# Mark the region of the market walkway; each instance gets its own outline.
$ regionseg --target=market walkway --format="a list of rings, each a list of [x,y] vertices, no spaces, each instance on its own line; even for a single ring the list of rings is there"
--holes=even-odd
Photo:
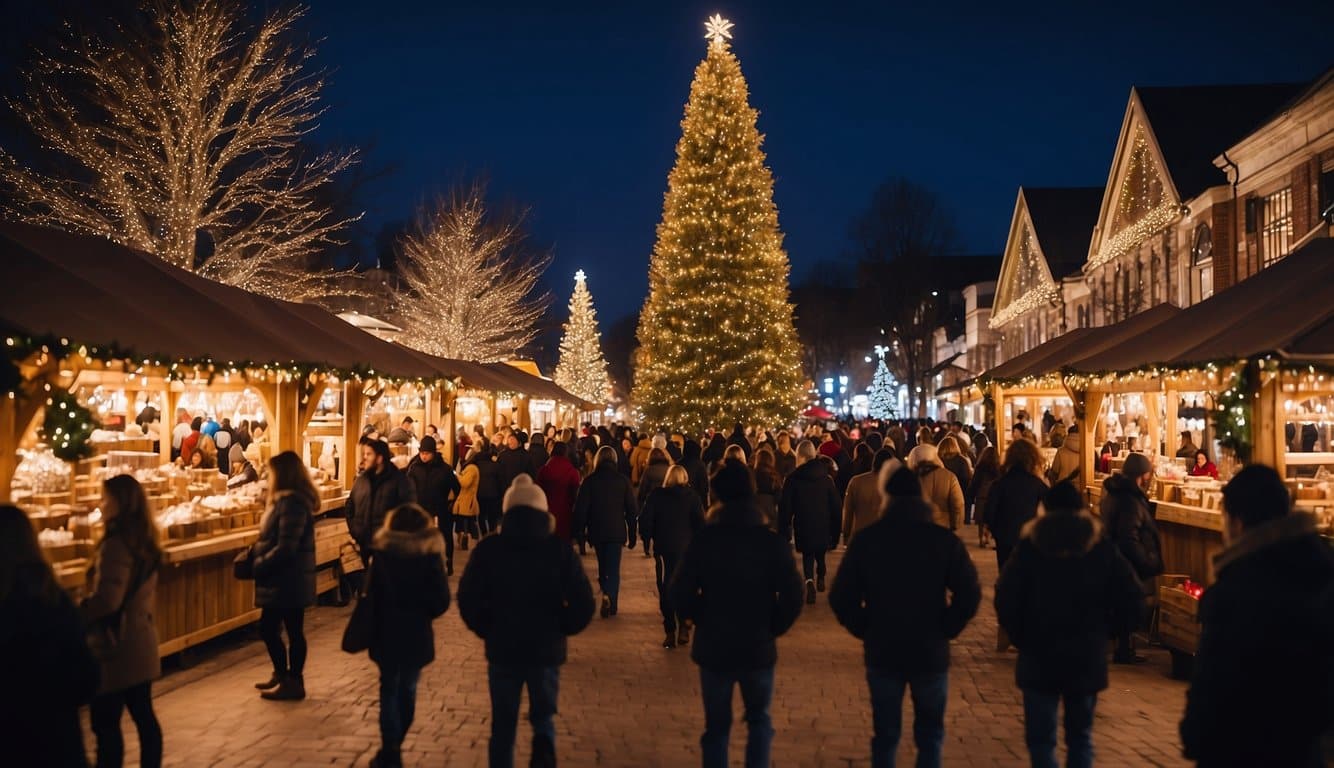
[[[376,672],[365,656],[351,657],[337,650],[348,609],[319,608],[310,613],[309,699],[296,704],[260,701],[251,683],[268,677],[267,659],[258,641],[239,643],[212,653],[187,669],[171,672],[157,686],[157,707],[165,735],[169,766],[366,765],[377,746]],[[595,618],[591,627],[571,642],[570,662],[562,669],[558,753],[565,766],[698,766],[698,739],[702,721],[696,670],[684,649],[663,651],[650,562],[637,550],[626,554],[620,616],[609,620]],[[838,626],[823,598],[806,610],[780,646],[773,717],[777,731],[773,755],[777,766],[865,766],[869,761],[870,716],[859,645]],[[1013,684],[1014,654],[994,653],[995,622],[990,587],[997,573],[993,553],[971,548],[986,588],[982,611],[955,645],[945,751],[946,766],[1026,766],[1019,695]],[[482,646],[451,609],[437,624],[438,658],[422,675],[416,723],[405,744],[405,764],[412,766],[484,766],[489,710]],[[1133,669],[1113,668],[1111,688],[1100,699],[1095,730],[1099,764],[1120,766],[1181,765],[1175,729],[1184,701],[1184,684],[1167,679],[1167,653],[1150,650],[1151,663]],[[905,740],[899,764],[912,765],[910,705],[905,705]],[[734,725],[732,758],[739,762],[744,742],[744,723]],[[529,732],[521,721],[518,764],[526,764]],[[128,737],[127,766],[138,761],[133,735]],[[596,568],[590,553],[584,564],[591,574]]]

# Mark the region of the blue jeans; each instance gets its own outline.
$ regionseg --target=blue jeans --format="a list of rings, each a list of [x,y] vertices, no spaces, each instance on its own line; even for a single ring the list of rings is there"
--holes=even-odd
[[[1033,768],[1057,768],[1056,752],[1057,736],[1057,704],[1064,699],[1064,724],[1068,768],[1086,768],[1093,765],[1092,729],[1097,694],[1067,695],[1048,693],[1025,689],[1023,693],[1025,725],[1025,739]]]
[[[598,564],[598,583],[602,594],[609,597],[613,612],[617,610],[620,579],[620,573],[622,554],[624,547],[624,542],[596,542],[595,548]]]
[[[380,666],[380,705],[379,720],[383,747],[383,751],[393,754],[399,753],[404,738],[414,719],[416,690],[421,669],[417,667]]]
[[[705,713],[705,731],[701,739],[702,761],[704,768],[726,768],[728,764],[728,744],[732,719],[732,699],[734,686],[740,687],[748,731],[744,765],[748,768],[767,768],[770,764],[770,748],[774,733],[769,711],[774,689],[774,667],[751,670],[737,675],[720,674],[700,667],[701,688]]]
[[[555,731],[554,725],[559,685],[559,666],[509,666],[490,664],[488,668],[488,678],[492,707],[492,726],[489,747],[489,764],[491,768],[512,768],[514,761],[513,757],[522,689],[527,686],[529,701],[529,720],[533,729],[534,758],[531,765],[555,764],[554,757]],[[543,753],[550,754],[550,763],[545,763],[538,756]]]
[[[948,672],[906,677],[886,671],[868,668],[866,674],[871,697],[874,735],[871,744],[872,768],[893,768],[902,729],[902,702],[905,688],[910,688],[914,711],[913,735],[917,750],[916,765],[920,768],[931,768],[940,765],[944,733],[944,719],[948,690]]]

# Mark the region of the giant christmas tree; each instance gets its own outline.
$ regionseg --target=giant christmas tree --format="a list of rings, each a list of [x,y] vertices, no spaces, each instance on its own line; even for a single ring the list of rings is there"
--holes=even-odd
[[[578,270],[575,276],[575,288],[569,303],[569,315],[560,344],[560,358],[554,374],[554,382],[567,391],[595,404],[603,405],[607,402],[610,390],[606,362],[602,352],[594,307],[583,270]]]
[[[662,218],[650,264],[648,296],[640,315],[637,337],[641,345],[632,398],[651,427],[666,427],[697,432],[709,426],[724,427],[735,421],[768,426],[787,423],[795,416],[801,396],[800,353],[788,296],[789,262],[781,244],[771,171],[765,166],[756,124],[757,112],[748,105],[747,87],[737,59],[727,46],[731,24],[716,16],[708,24],[709,51],[696,70],[677,148],[677,161],[669,176]]]

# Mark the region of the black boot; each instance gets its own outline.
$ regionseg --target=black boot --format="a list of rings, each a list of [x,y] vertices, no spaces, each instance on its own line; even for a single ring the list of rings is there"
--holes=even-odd
[[[602,597],[600,612],[601,618],[608,618],[611,614],[611,604],[610,597],[604,594]]]
[[[382,748],[375,755],[370,762],[370,768],[399,768],[403,765],[400,752],[387,750]]]
[[[466,532],[460,535],[460,547],[463,551],[467,551],[469,547],[469,536]]]
[[[453,576],[454,572],[454,569],[452,556],[446,559],[446,563],[447,575]]]
[[[668,631],[663,642],[663,649],[670,649],[675,648],[677,644],[676,635],[674,632]]]
[[[275,671],[269,680],[261,683],[256,683],[254,687],[260,690],[267,690],[275,688],[279,686],[285,676],[285,673]]]
[[[678,626],[677,633],[677,645],[683,647],[688,645],[690,640],[690,626],[686,621],[681,621]]]
[[[529,764],[530,768],[556,768],[557,764],[554,744],[544,736],[535,734],[532,741],[532,752]]]
[[[822,593],[826,591],[826,580],[824,574],[819,574],[817,577],[816,587],[818,592]]]
[[[816,590],[815,583],[811,580],[806,580],[806,604],[810,605],[816,603]]]
[[[296,701],[303,700],[306,695],[302,676],[289,674],[282,681],[276,689],[271,691],[266,691],[261,694],[262,698],[269,700],[282,701]]]

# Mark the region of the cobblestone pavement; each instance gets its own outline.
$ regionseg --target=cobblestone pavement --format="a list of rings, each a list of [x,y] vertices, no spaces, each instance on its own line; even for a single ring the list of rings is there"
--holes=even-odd
[[[365,655],[349,656],[337,648],[349,609],[320,607],[308,614],[307,700],[295,704],[261,701],[251,684],[269,676],[264,647],[252,637],[195,653],[185,668],[174,668],[155,687],[156,708],[163,726],[168,766],[366,766],[378,746],[377,673]],[[697,766],[702,719],[697,673],[686,649],[662,650],[651,563],[638,549],[624,557],[620,616],[594,623],[570,643],[570,660],[562,670],[557,730],[559,759],[566,766]],[[777,766],[868,766],[870,711],[859,644],[838,626],[822,594],[780,642],[773,715],[776,732],[772,759]],[[1013,683],[1015,654],[994,652],[996,625],[990,597],[997,570],[993,553],[969,545],[985,586],[982,610],[954,646],[944,759],[946,766],[1026,766],[1019,693]],[[406,766],[485,766],[489,708],[482,643],[464,628],[454,607],[436,623],[437,660],[422,673],[416,719],[403,749]],[[1110,687],[1099,699],[1094,740],[1100,765],[1181,766],[1176,728],[1184,702],[1185,685],[1167,678],[1167,652],[1149,649],[1150,663],[1133,668],[1113,667]],[[911,704],[905,701],[905,742],[900,746],[899,764],[912,765]],[[737,696],[731,755],[739,766],[745,735]],[[521,719],[517,764],[526,764],[529,729]],[[127,765],[136,765],[138,748],[127,716]],[[591,577],[597,568],[591,553],[583,562]],[[836,552],[830,558],[831,576],[841,559]],[[467,553],[457,553],[459,574]]]

